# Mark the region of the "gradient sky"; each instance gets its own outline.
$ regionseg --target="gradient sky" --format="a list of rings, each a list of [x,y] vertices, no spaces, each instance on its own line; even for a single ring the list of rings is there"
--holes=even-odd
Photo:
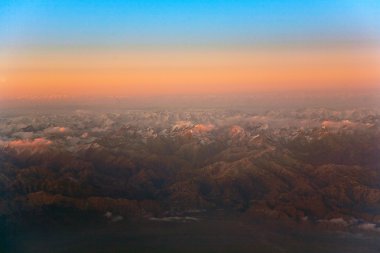
[[[35,0],[31,1],[1,0],[0,5],[0,98],[32,96],[47,96],[61,94],[71,96],[92,95],[96,96],[111,95],[127,96],[140,94],[231,93],[282,90],[375,87],[380,80],[379,68],[380,10],[380,1],[329,0],[299,1],[282,0],[274,1],[213,0],[193,1],[146,0],[122,1],[50,1]]]

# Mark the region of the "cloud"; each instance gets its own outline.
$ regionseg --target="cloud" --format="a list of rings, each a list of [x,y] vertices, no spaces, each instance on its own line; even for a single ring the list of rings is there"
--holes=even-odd
[[[211,131],[215,129],[215,126],[211,124],[198,124],[194,126],[192,130],[193,133],[206,133]]]
[[[365,223],[358,225],[358,228],[363,230],[370,231],[380,232],[380,227],[377,227],[377,225],[373,223]]]
[[[42,146],[46,146],[52,144],[52,141],[48,140],[44,138],[37,138],[33,140],[15,140],[8,142],[8,147],[16,148],[23,147],[21,148],[26,148]]]
[[[124,220],[124,217],[120,215],[118,215],[114,216],[112,212],[108,211],[104,214],[104,218],[105,217],[111,221],[112,222],[118,222]]]
[[[336,121],[326,120],[321,123],[321,128],[326,129],[337,129],[345,127],[354,127],[359,125],[349,120]]]
[[[35,153],[43,150],[47,147],[52,144],[52,141],[48,140],[44,138],[35,138],[37,139],[29,140],[15,140],[7,142],[4,142],[0,143],[3,146],[16,150],[17,152],[30,151],[31,153]]]
[[[164,217],[160,218],[152,217],[150,219],[151,221],[168,222],[194,222],[199,221],[199,219],[194,217],[187,216],[183,217],[176,216],[173,216],[169,217]]]
[[[108,219],[112,218],[113,215],[112,212],[108,211],[103,215]]]
[[[113,217],[111,221],[114,222],[118,222],[124,220],[124,217],[119,215],[114,217]]]
[[[318,220],[318,222],[323,223],[327,223],[339,225],[346,227],[357,223],[357,220],[353,218],[352,218],[345,220],[344,218],[340,217],[336,218],[328,219],[324,219]]]
[[[50,128],[46,128],[43,132],[46,134],[54,135],[55,134],[59,134],[61,135],[66,134],[70,132],[71,132],[69,128],[63,127],[48,127]]]
[[[344,226],[348,226],[350,224],[342,218],[332,218],[334,219],[330,219],[329,222],[342,225]]]

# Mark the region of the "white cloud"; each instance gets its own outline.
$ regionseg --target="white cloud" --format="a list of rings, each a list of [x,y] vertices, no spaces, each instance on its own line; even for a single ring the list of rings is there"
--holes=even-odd
[[[359,227],[357,228],[368,231],[373,231],[380,232],[380,227],[377,227],[377,225],[373,223],[364,223],[357,226]]]

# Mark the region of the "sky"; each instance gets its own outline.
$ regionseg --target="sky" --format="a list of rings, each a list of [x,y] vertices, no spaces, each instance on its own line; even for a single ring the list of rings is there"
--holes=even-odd
[[[376,88],[380,80],[379,68],[380,44],[380,1],[332,0],[299,1],[285,0],[247,1],[241,0],[158,1],[150,0],[103,1],[1,0],[0,5],[0,98],[39,97],[60,95],[75,96],[130,96],[164,94],[254,93],[263,91]]]

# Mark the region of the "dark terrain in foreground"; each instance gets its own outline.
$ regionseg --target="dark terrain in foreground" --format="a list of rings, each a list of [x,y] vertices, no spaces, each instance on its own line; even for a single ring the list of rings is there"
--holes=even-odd
[[[6,252],[319,252],[378,252],[380,245],[380,117],[378,109],[345,109],[306,108],[254,112],[235,110],[126,110],[101,113],[83,110],[23,114],[15,112],[2,113],[0,119],[0,187],[1,251]]]
[[[149,221],[131,222],[123,221],[115,223],[106,222],[99,217],[96,223],[86,223],[79,219],[75,224],[37,224],[9,229],[3,237],[3,252],[27,253],[38,252],[76,253],[85,252],[103,253],[108,252],[253,252],[301,252],[352,253],[357,252],[376,253],[380,248],[379,234],[364,232],[357,229],[353,231],[330,231],[303,224],[285,224],[280,222],[261,221],[249,219],[230,214],[226,214],[221,211],[198,215],[198,221]]]

